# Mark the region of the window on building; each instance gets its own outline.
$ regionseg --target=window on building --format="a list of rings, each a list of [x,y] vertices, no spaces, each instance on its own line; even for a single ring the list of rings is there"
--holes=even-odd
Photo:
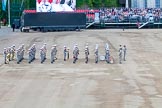
[[[137,8],[137,0],[133,0],[133,7],[136,8]]]
[[[147,8],[147,0],[145,0],[144,3],[145,8]]]
[[[155,0],[155,6],[156,8],[160,8],[160,0]]]

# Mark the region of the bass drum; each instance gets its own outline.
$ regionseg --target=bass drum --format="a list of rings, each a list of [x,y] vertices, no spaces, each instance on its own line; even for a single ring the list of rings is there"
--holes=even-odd
[[[100,56],[99,59],[100,57],[100,61],[104,61],[105,60],[105,56]]]

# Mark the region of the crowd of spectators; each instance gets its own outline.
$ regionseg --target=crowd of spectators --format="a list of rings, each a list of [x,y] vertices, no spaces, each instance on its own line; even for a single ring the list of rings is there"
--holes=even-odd
[[[158,8],[147,8],[143,9],[137,8],[103,8],[99,9],[100,16],[100,20],[101,20],[108,23],[121,23],[128,22],[132,23],[143,22],[147,22],[151,19],[149,18],[153,19],[153,22],[161,22],[162,24],[162,9]],[[88,20],[93,21],[92,19],[94,18],[88,18]]]

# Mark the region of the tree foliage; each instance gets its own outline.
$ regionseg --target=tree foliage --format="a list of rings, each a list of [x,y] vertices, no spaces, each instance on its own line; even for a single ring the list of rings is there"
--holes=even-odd
[[[117,1],[115,0],[102,0],[104,1],[103,4],[104,2],[104,7],[117,7]]]
[[[84,7],[88,8],[86,7],[93,8],[107,7],[117,7],[118,5],[118,0],[77,0],[76,4],[77,8],[86,8]]]

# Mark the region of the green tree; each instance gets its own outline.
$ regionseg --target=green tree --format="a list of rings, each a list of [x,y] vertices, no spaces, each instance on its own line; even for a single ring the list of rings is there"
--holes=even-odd
[[[105,4],[102,6],[107,7],[117,7],[117,0],[103,0],[103,4]]]
[[[85,0],[79,0],[77,1],[76,2],[76,7],[79,8],[84,6],[85,2]]]
[[[88,7],[92,8],[93,7],[92,0],[87,0],[87,2],[86,2],[88,6]]]
[[[102,5],[102,0],[92,0],[93,8],[100,8]]]
[[[2,8],[2,0],[0,0],[0,20],[4,19],[2,18],[7,18],[7,8],[6,6],[6,11],[3,11]]]
[[[36,0],[34,3],[33,0],[29,0],[30,5],[29,6],[30,9],[36,9]]]

